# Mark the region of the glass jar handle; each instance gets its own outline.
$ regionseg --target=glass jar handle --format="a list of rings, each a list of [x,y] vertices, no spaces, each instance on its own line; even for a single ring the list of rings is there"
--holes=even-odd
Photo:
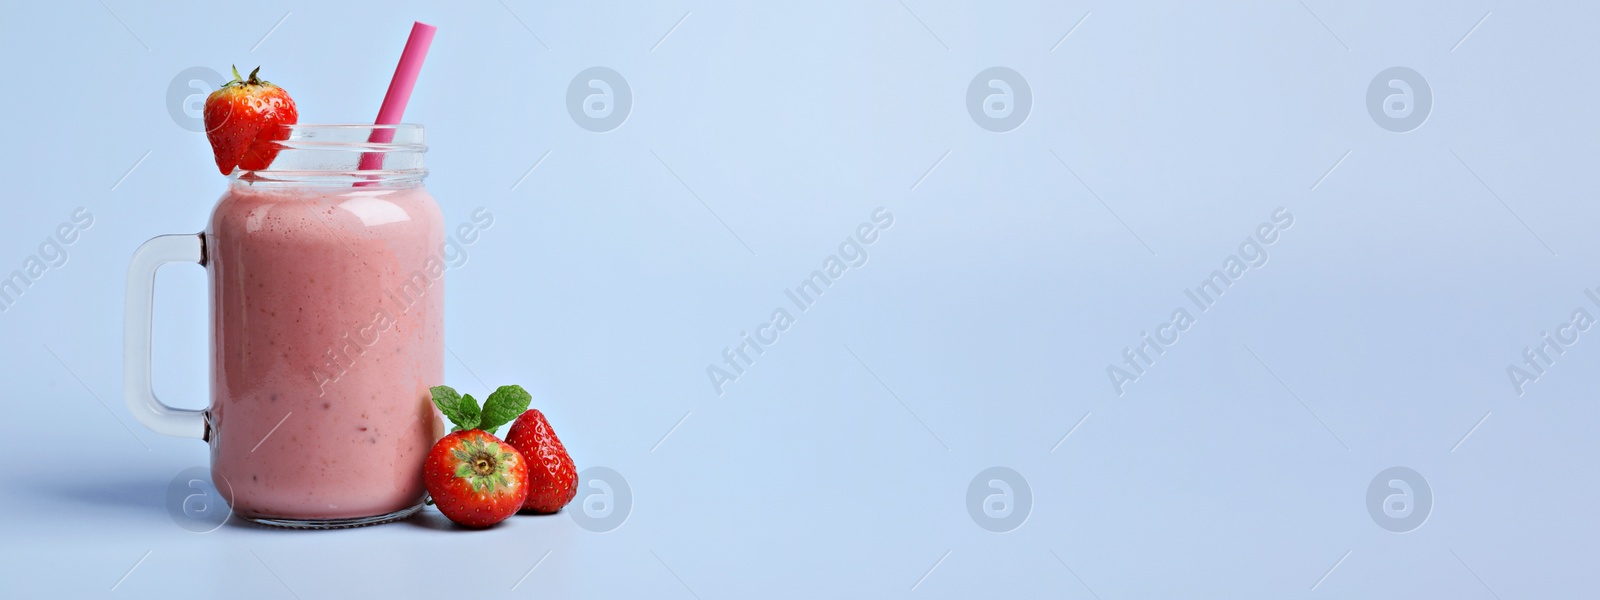
[[[209,433],[206,411],[176,408],[166,405],[155,396],[152,385],[151,369],[152,307],[156,270],[166,263],[183,262],[205,265],[204,234],[173,234],[152,238],[135,251],[129,270],[125,303],[124,356],[124,395],[129,410],[145,427],[164,435],[206,440]]]

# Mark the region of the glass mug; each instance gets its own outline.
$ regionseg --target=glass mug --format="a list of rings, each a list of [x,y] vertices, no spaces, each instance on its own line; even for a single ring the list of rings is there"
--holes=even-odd
[[[154,237],[135,252],[130,266],[125,310],[124,395],[134,417],[160,434],[201,439],[209,442],[213,483],[235,514],[255,522],[288,527],[331,529],[399,520],[421,509],[424,496],[422,464],[433,443],[445,432],[427,389],[443,379],[443,224],[440,210],[423,185],[424,130],[419,124],[390,125],[293,125],[269,169],[234,172],[203,233]],[[174,408],[159,401],[151,386],[151,309],[155,271],[171,262],[199,263],[207,269],[210,301],[210,404],[204,411]]]

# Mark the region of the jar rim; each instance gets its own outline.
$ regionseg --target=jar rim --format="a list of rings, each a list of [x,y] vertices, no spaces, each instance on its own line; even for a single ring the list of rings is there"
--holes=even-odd
[[[363,124],[359,123],[294,123],[281,126],[295,130],[320,128],[333,129],[367,129],[380,130],[384,129],[401,130],[424,130],[423,124],[413,123],[379,124],[367,123]]]
[[[379,182],[397,184],[418,181],[427,174],[422,160],[427,150],[424,125],[414,123],[379,124],[326,123],[298,123],[279,126],[282,139],[269,142],[277,151],[271,162],[265,169],[249,171],[237,170],[231,175],[234,180],[254,185],[268,182],[308,184],[330,182]]]

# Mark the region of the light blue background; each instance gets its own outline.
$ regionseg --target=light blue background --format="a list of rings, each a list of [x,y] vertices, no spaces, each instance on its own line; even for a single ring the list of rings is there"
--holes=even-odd
[[[1540,598],[1592,596],[1600,518],[1595,517],[1599,332],[1589,331],[1519,398],[1504,369],[1580,306],[1600,315],[1582,291],[1600,285],[1595,190],[1600,7],[1578,2],[946,2],[883,0],[804,2],[419,2],[157,3],[80,1],[0,5],[5,217],[0,223],[0,274],[16,269],[80,205],[96,215],[62,267],[48,271],[0,320],[0,364],[10,415],[0,423],[0,575],[12,595],[375,597],[463,591],[563,597],[1247,597]],[[144,431],[121,402],[121,302],[130,252],[154,234],[198,231],[222,187],[205,140],[168,117],[167,85],[187,67],[255,67],[295,95],[304,122],[361,122],[373,117],[412,19],[440,27],[406,120],[428,126],[430,187],[452,226],[486,207],[497,219],[448,278],[448,380],[467,393],[516,382],[531,390],[581,467],[608,466],[628,479],[634,508],[621,528],[593,534],[566,517],[519,517],[486,533],[451,530],[435,510],[404,524],[338,532],[287,532],[234,523],[203,535],[176,526],[163,504],[172,477],[207,460],[205,445]],[[862,268],[851,270],[720,398],[704,373],[879,206],[896,215]],[[1104,370],[1176,308],[1278,206],[1296,215],[1262,268],[1252,269],[1120,398]],[[172,266],[158,278],[156,390],[189,407],[204,402],[206,342],[203,270]],[[578,127],[564,105],[571,77],[589,66],[610,66],[627,78],[635,103],[623,126],[602,135]],[[1003,135],[977,127],[964,102],[973,75],[996,64],[1021,72],[1034,94],[1028,121]],[[1435,496],[1429,520],[1405,535],[1381,529],[1366,509],[1367,484],[1391,465],[1421,472]],[[1435,97],[1427,122],[1408,134],[1380,129],[1364,103],[1373,75],[1395,65],[1421,72]],[[1015,468],[1033,491],[1028,521],[1004,535],[980,529],[965,504],[968,483],[990,466]]]

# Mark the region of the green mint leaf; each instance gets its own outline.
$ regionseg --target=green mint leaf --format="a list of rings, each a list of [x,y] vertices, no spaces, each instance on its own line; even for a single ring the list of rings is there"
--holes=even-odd
[[[458,421],[460,397],[459,392],[448,386],[441,385],[430,388],[431,397],[433,402],[441,411],[444,415],[454,423]]]
[[[492,434],[501,426],[514,420],[529,408],[531,401],[531,394],[518,385],[499,386],[485,401],[478,428]]]
[[[443,385],[430,388],[433,402],[450,421],[459,429],[470,429],[478,426],[480,418],[480,412],[477,402],[469,395],[463,397],[452,388]]]
[[[472,429],[477,428],[481,421],[481,415],[478,401],[468,394],[462,396],[461,405],[465,420],[459,424],[463,430]]]

